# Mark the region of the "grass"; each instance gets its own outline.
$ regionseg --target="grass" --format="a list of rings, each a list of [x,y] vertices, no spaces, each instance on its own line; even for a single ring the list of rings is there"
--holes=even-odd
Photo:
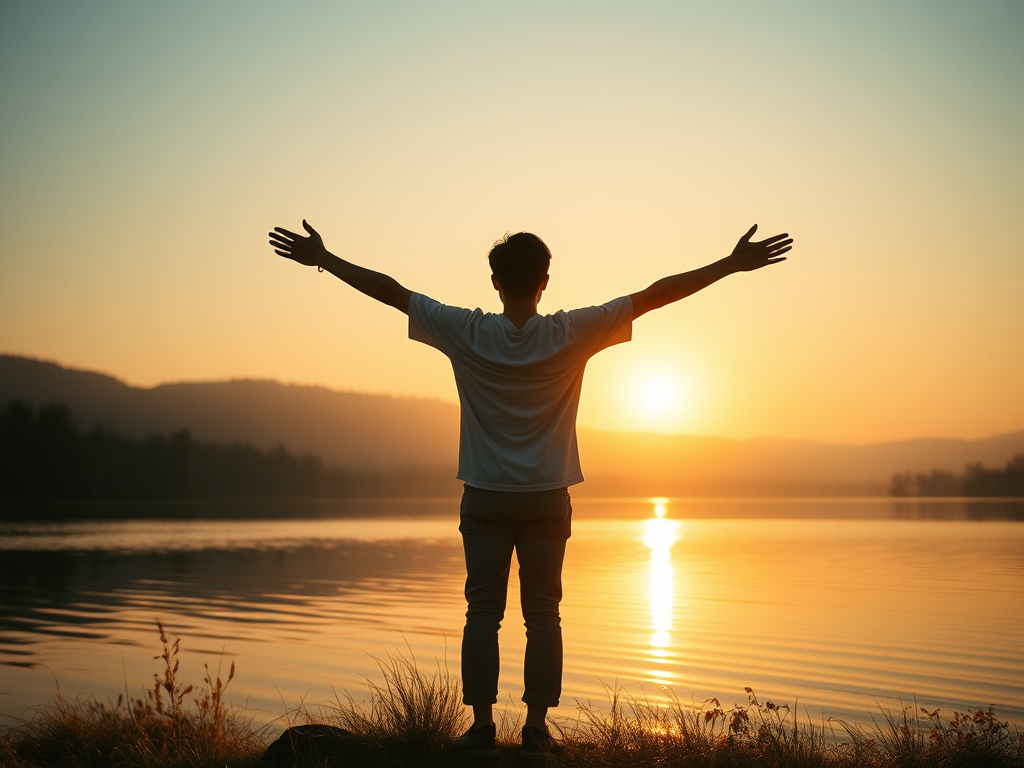
[[[607,706],[578,705],[576,717],[552,724],[566,749],[544,762],[557,768],[761,768],[997,768],[1024,767],[1024,735],[997,718],[992,708],[944,715],[915,706],[896,711],[881,707],[869,729],[837,720],[800,721],[788,706],[761,700],[747,687],[747,703],[727,709],[715,698],[695,707],[674,699],[654,700],[609,689]],[[185,685],[177,679],[180,640],[170,638],[158,622],[164,669],[142,699],[119,697],[116,703],[103,704],[90,697],[69,699],[58,694],[53,704],[38,709],[32,719],[0,733],[0,766],[7,768],[63,767],[72,768],[243,768],[262,765],[269,735],[223,699],[234,674],[233,664],[225,680],[207,668],[202,685]],[[368,681],[370,701],[362,705],[346,694],[316,716],[303,709],[299,718],[327,745],[300,764],[322,766],[479,766],[481,762],[451,752],[446,743],[468,726],[458,681],[440,664],[426,671],[401,653],[378,661],[382,682]],[[523,710],[515,707],[499,713],[499,757],[482,765],[521,765],[516,751]]]
[[[465,707],[462,703],[459,682],[439,663],[429,675],[421,671],[413,658],[399,654],[377,662],[383,679],[382,685],[367,679],[370,695],[369,705],[358,704],[348,693],[324,710],[326,714],[318,718],[306,715],[309,722],[319,722],[343,729],[354,735],[365,763],[371,765],[409,765],[446,764],[449,756],[448,741],[463,732],[468,726]]]
[[[233,663],[225,681],[206,666],[203,686],[185,685],[178,680],[180,640],[170,638],[160,623],[156,622],[163,653],[155,658],[164,660],[163,675],[157,675],[145,698],[118,697],[117,702],[105,704],[92,697],[66,698],[58,691],[53,704],[38,708],[33,718],[0,734],[0,767],[17,768],[32,766],[66,766],[70,768],[149,768],[155,766],[174,768],[259,766],[265,746],[263,732],[244,719],[240,712],[228,707],[223,696],[235,673]]]

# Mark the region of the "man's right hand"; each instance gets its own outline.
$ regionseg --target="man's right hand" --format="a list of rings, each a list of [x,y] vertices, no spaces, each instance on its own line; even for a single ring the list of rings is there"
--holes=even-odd
[[[310,234],[307,238],[277,226],[274,231],[269,233],[270,244],[278,255],[295,261],[306,266],[323,266],[328,254],[321,237],[304,219],[302,223],[304,229]]]
[[[684,273],[663,278],[642,291],[631,295],[634,320],[648,312],[684,298],[735,272],[754,270],[786,260],[783,255],[791,250],[793,241],[786,232],[759,242],[749,241],[757,228],[756,223],[739,241],[730,255],[704,267]]]
[[[731,254],[725,259],[735,271],[752,271],[768,265],[784,261],[783,254],[791,250],[793,239],[788,237],[788,233],[779,234],[760,242],[751,242],[750,239],[757,230],[756,223],[738,242]]]

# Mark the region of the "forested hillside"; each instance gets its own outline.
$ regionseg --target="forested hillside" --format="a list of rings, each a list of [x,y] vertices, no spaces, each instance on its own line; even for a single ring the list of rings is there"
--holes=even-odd
[[[451,471],[410,468],[386,472],[356,471],[328,465],[317,455],[295,455],[282,446],[267,451],[244,443],[217,444],[197,441],[186,431],[152,435],[142,439],[123,436],[100,427],[81,431],[68,406],[45,406],[37,410],[19,401],[0,409],[0,499],[152,499],[455,496],[460,489]]]

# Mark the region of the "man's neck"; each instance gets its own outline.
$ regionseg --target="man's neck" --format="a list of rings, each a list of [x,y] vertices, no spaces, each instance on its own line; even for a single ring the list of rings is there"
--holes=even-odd
[[[518,329],[522,329],[530,318],[537,314],[537,310],[538,302],[532,298],[514,299],[505,298],[503,301],[503,310],[502,315],[508,318]]]

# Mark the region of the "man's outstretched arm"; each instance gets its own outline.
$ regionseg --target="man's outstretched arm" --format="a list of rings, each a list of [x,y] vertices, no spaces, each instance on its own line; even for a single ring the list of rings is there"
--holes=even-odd
[[[329,272],[362,293],[408,314],[411,292],[389,276],[356,265],[339,258],[326,250],[321,237],[304,219],[302,223],[309,236],[305,237],[279,227],[269,233],[270,243],[277,254],[307,266],[317,266]]]
[[[705,267],[661,279],[642,291],[631,295],[634,319],[648,312],[684,298],[735,272],[755,270],[785,260],[783,254],[791,250],[793,240],[785,233],[774,236],[759,242],[749,241],[757,228],[756,223],[739,241],[730,255]]]

